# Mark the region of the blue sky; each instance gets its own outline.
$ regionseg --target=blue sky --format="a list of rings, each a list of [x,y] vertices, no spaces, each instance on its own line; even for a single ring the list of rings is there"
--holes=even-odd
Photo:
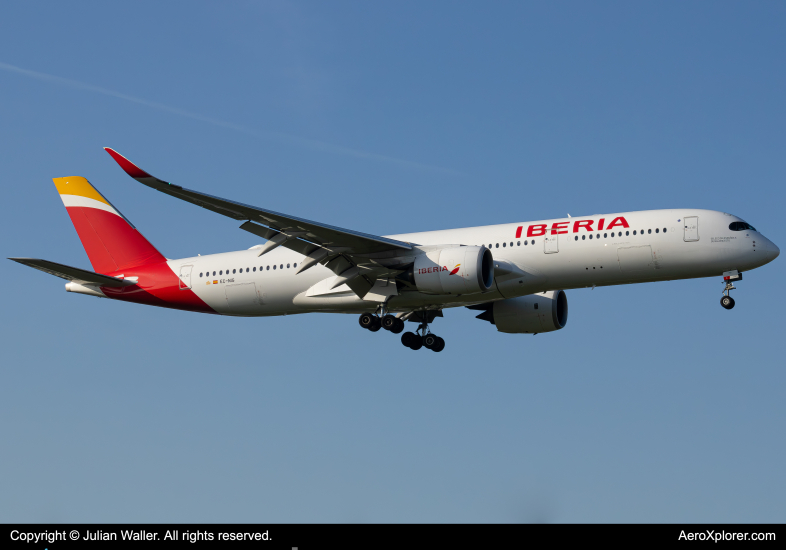
[[[77,174],[89,178],[168,258],[242,249],[259,243],[232,220],[155,193],[125,176],[101,148],[110,145],[156,176],[202,191],[365,232],[386,234],[641,209],[693,207],[732,211],[784,248],[785,6],[765,2],[563,3],[287,2],[76,4],[5,2],[0,9],[0,152],[4,198],[0,204],[3,256],[34,256],[89,269],[88,261],[50,178]],[[448,342],[444,353],[410,352],[392,334],[361,331],[355,316],[310,315],[263,319],[222,318],[112,302],[66,293],[60,280],[10,262],[0,262],[5,291],[0,334],[0,521],[489,522],[782,521],[786,513],[784,361],[782,357],[783,259],[744,275],[732,312],[719,307],[722,283],[714,278],[568,292],[570,318],[565,330],[533,337],[501,334],[466,310],[449,311],[432,328]]]

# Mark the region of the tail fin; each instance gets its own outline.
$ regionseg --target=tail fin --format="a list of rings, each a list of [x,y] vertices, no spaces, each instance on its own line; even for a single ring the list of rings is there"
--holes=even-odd
[[[55,185],[66,208],[94,269],[97,273],[109,273],[136,266],[167,261],[162,254],[151,244],[142,235],[113,205],[84,178],[80,177],[53,178]]]

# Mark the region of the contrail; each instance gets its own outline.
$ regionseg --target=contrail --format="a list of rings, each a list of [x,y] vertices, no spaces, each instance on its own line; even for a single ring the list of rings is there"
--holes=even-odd
[[[331,153],[397,164],[401,166],[456,175],[463,175],[455,170],[429,165],[336,145],[324,142],[276,132],[254,130],[235,124],[129,95],[105,88],[70,79],[26,69],[2,62],[0,62],[0,69],[6,71],[42,81],[112,97],[169,113],[260,138]]]

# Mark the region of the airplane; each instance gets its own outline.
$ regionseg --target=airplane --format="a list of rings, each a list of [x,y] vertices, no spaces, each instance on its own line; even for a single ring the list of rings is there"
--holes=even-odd
[[[129,176],[153,189],[239,221],[240,228],[267,241],[246,250],[171,260],[162,255],[117,208],[83,177],[62,177],[53,179],[94,270],[90,271],[36,258],[8,258],[66,280],[66,291],[117,300],[210,314],[257,317],[317,312],[359,314],[359,325],[373,333],[382,329],[399,335],[410,321],[418,327],[401,335],[401,344],[415,351],[423,347],[440,353],[446,341],[432,332],[429,326],[449,308],[466,307],[480,312],[476,318],[492,323],[500,333],[537,334],[564,329],[569,314],[565,289],[571,289],[719,276],[723,278],[722,307],[732,309],[735,303],[730,293],[746,271],[765,265],[779,256],[779,248],[743,219],[724,212],[685,208],[628,212],[384,236],[373,235],[316,222],[191,190],[156,178],[110,148],[104,148]]]

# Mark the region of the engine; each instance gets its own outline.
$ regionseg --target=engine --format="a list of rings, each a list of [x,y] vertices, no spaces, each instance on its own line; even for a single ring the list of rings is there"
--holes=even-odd
[[[470,307],[470,309],[479,309],[486,310],[476,317],[496,325],[498,331],[506,333],[529,333],[534,334],[559,330],[566,326],[568,315],[568,302],[564,291],[558,290],[502,300]]]
[[[494,275],[493,255],[488,248],[481,246],[454,246],[432,250],[419,256],[415,260],[412,270],[412,280],[419,291],[432,294],[464,295],[489,291],[493,285]]]

